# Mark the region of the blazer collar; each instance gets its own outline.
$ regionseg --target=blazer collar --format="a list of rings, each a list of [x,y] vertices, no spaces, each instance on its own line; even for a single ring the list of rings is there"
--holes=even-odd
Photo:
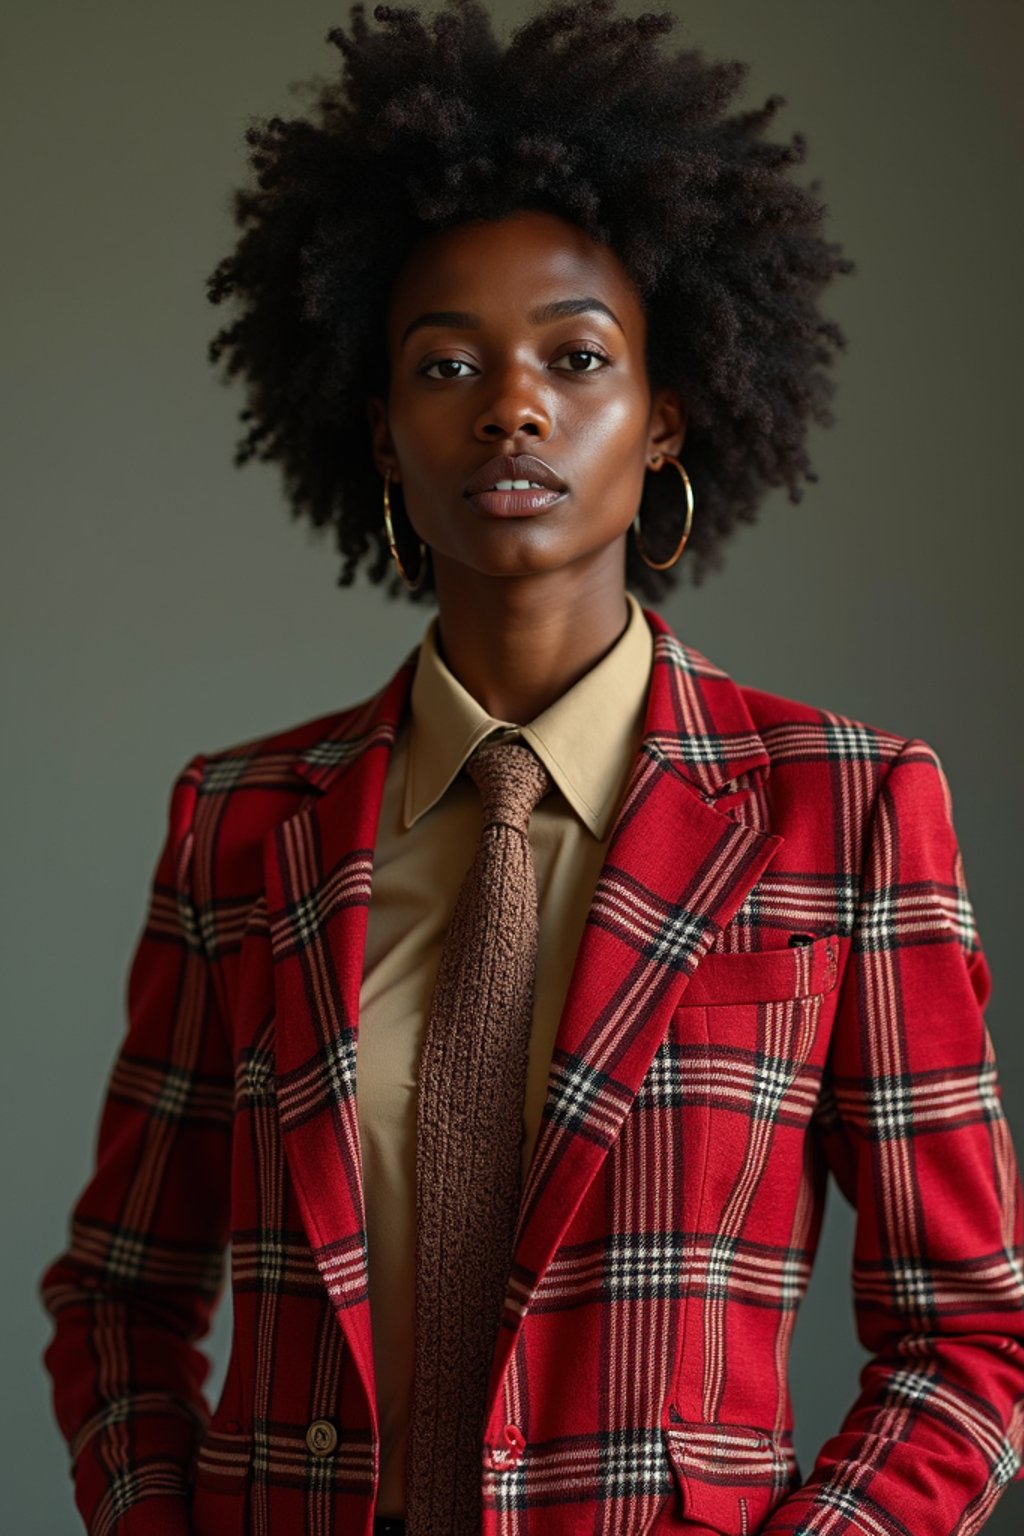
[[[766,776],[770,768],[769,756],[752,718],[741,689],[726,672],[693,647],[680,641],[664,618],[654,610],[644,607],[642,611],[653,636],[653,657],[643,730],[638,752],[667,759],[703,798],[713,800],[737,788],[736,781],[751,775]],[[390,747],[407,708],[417,663],[418,645],[406,656],[385,686],[363,703],[334,717],[325,733],[299,755],[292,766],[313,789],[323,794],[332,789],[360,755],[376,746]]]

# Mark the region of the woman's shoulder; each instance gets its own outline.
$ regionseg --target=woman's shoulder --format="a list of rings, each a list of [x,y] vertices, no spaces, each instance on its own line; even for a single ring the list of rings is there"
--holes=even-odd
[[[690,643],[656,632],[662,660],[680,675],[679,690],[692,701],[682,713],[707,722],[707,749],[712,751],[715,732],[757,734],[771,759],[780,754],[788,756],[802,749],[808,760],[821,756],[853,758],[863,756],[886,762],[893,758],[918,737],[807,697],[799,698],[741,680]],[[661,631],[667,629],[664,620],[659,620]]]
[[[271,765],[291,765],[305,778],[321,788],[323,780],[333,777],[332,769],[357,754],[373,740],[392,736],[401,720],[416,657],[415,648],[405,656],[384,682],[350,702],[313,716],[306,716],[255,735],[216,746],[198,755],[207,771],[219,771],[222,777],[238,776],[250,764],[264,771]]]
[[[913,802],[920,816],[931,813],[944,824],[950,821],[953,794],[940,751],[931,740],[803,699],[796,699],[760,688],[740,685],[753,727],[762,742],[777,786],[791,779],[803,792],[814,795],[819,789],[840,800],[848,810],[856,804],[871,816],[885,787],[903,803]]]
[[[368,744],[366,722],[372,723],[379,694],[352,703],[195,753],[177,781],[189,784],[189,819],[195,846],[204,851],[195,874],[197,899],[211,910],[219,903],[250,905],[262,885],[263,845],[268,833],[313,805],[344,764]]]
[[[771,752],[773,743],[803,741],[809,749],[815,745],[843,757],[863,754],[886,759],[896,756],[913,742],[919,742],[920,738],[807,699],[798,699],[761,688],[740,684],[740,688],[752,722]]]
[[[368,698],[310,717],[303,717],[252,736],[216,745],[200,754],[207,767],[241,761],[247,762],[291,758],[301,761],[314,751],[319,743],[336,739],[345,733],[372,701]]]
[[[325,789],[346,763],[365,749],[376,736],[387,734],[387,722],[380,721],[380,691],[357,701],[313,716],[306,716],[255,735],[229,741],[195,753],[180,777],[190,779],[207,817],[217,817],[221,837],[234,823],[243,834],[253,834],[286,815],[314,791]]]

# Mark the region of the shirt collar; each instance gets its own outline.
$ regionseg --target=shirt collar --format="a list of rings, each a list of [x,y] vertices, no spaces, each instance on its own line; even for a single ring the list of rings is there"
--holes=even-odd
[[[653,638],[639,601],[627,590],[628,622],[623,632],[607,654],[549,707],[523,726],[493,718],[448,669],[437,648],[438,617],[434,615],[419,647],[410,698],[411,717],[403,816],[406,829],[440,799],[482,739],[495,731],[497,739],[518,735],[537,753],[565,798],[596,838],[605,839],[627,782],[642,732],[653,654]]]

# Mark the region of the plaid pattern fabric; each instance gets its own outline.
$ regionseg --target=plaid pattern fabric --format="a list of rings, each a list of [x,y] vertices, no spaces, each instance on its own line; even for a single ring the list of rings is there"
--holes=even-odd
[[[1021,1188],[983,1013],[991,985],[964,880],[944,773],[931,746],[735,683],[645,608],[656,642],[644,733],[574,965],[551,1063],[545,1112],[523,1195],[481,1446],[483,1536],[631,1536],[685,1530],[731,1536],[950,1536],[976,1532],[1021,1464],[1024,1447],[1024,1257]],[[388,755],[409,694],[414,653],[378,694],[354,708],[190,761],[175,782],[147,918],[129,971],[127,1031],[108,1086],[94,1174],[74,1209],[70,1245],[41,1278],[54,1329],[46,1354],[58,1419],[71,1447],[78,1505],[93,1536],[371,1535],[377,1449],[365,1227],[356,1108],[358,1004],[378,811]],[[852,1282],[859,1336],[871,1353],[855,1402],[804,1477],[795,1464],[786,1370],[790,1338],[816,1249],[829,1170],[858,1212]],[[212,1414],[201,1390],[207,1363],[195,1344],[208,1325],[229,1243],[234,1335],[225,1384]]]

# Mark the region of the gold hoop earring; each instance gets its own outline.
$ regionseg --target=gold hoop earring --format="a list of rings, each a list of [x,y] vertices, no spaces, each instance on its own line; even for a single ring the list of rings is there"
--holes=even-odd
[[[634,542],[641,558],[651,569],[660,570],[668,569],[678,561],[687,542],[691,530],[694,504],[694,499],[690,481],[682,464],[678,458],[663,452],[657,452],[649,467],[659,471],[665,461],[672,463],[677,469],[682,478],[685,488],[687,508],[683,535],[676,549],[670,558],[662,563],[649,559],[642,548],[639,509],[634,519],[633,526]]]
[[[406,586],[411,590],[418,590],[422,583],[425,575],[427,555],[426,546],[420,540],[420,565],[416,580],[410,580],[402,563],[395,540],[392,522],[389,490],[391,474],[390,467],[385,471],[383,496],[384,502],[384,521],[391,555]]]

